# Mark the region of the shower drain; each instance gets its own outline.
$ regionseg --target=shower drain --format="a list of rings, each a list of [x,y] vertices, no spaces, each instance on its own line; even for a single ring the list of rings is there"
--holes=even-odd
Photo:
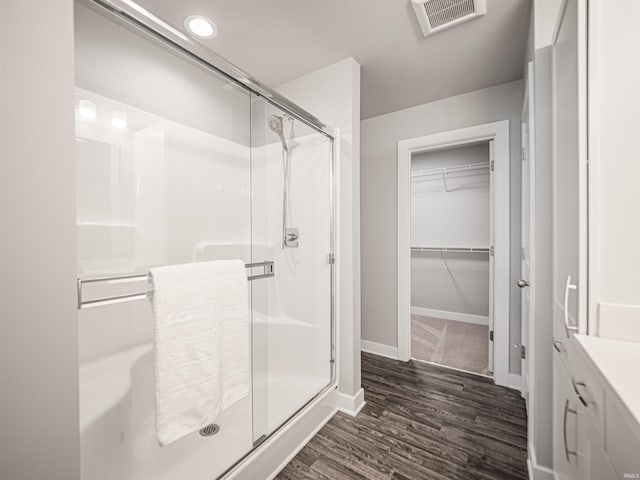
[[[199,430],[200,435],[206,437],[212,436],[218,433],[220,429],[220,427],[216,424],[211,424]]]

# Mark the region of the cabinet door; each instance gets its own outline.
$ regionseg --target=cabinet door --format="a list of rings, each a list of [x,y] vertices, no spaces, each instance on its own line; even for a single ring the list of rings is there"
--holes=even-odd
[[[583,319],[586,305],[586,165],[583,160],[586,156],[586,88],[582,88],[586,81],[586,71],[582,53],[586,40],[584,29],[586,22],[583,4],[577,0],[567,0],[553,48],[553,101],[554,105],[553,166],[553,245],[554,337],[558,340],[565,340],[574,331],[586,332],[586,323]]]
[[[579,440],[579,451],[583,457],[580,462],[580,479],[585,480],[613,480],[617,478],[615,473],[604,450],[603,443],[603,439],[594,427],[591,421],[583,415],[580,427],[581,433]]]
[[[557,480],[581,479],[578,464],[580,459],[578,452],[579,424],[578,401],[572,387],[570,379],[557,353],[554,353],[553,382],[554,386],[553,409],[553,453],[554,469]]]

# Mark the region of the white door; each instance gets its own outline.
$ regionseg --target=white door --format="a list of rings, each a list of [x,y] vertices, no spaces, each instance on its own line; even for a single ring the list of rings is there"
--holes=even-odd
[[[533,336],[530,329],[533,316],[534,275],[532,257],[534,253],[534,200],[533,196],[535,191],[534,185],[535,177],[533,148],[531,139],[533,138],[533,64],[531,61],[528,66],[522,117],[522,174],[521,197],[521,275],[517,285],[521,288],[521,341],[518,346],[521,354],[521,375],[522,383],[521,388],[522,394],[529,408],[529,395],[531,378],[529,356],[533,349]]]

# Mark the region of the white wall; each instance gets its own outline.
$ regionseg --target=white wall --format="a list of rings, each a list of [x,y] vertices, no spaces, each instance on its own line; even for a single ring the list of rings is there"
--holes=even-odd
[[[549,46],[553,43],[553,37],[557,24],[561,8],[563,4],[563,0],[533,0],[534,31],[534,48],[535,50]]]
[[[432,246],[455,247],[490,247],[490,177],[488,169],[447,175],[447,191],[441,175],[417,176],[411,180],[411,245],[417,247]],[[489,317],[489,255],[484,253],[447,253],[444,258],[441,252],[413,252],[411,260],[411,306],[415,307]],[[411,163],[411,172],[464,165],[489,162],[489,143],[414,154]]]
[[[338,180],[338,235],[336,256],[338,295],[337,302],[339,382],[341,393],[350,396],[361,395],[360,371],[360,174],[360,67],[352,57],[341,61],[282,85],[277,89],[285,96],[314,114],[328,125],[340,129],[340,149],[337,168]]]
[[[58,479],[73,480],[79,478],[77,326],[75,284],[75,227],[73,113],[73,7],[71,0],[0,0],[0,223],[2,230],[0,240],[0,478],[9,480]],[[25,33],[25,25],[29,26],[30,34]]]
[[[534,314],[530,328],[533,332],[533,342],[535,353],[528,356],[535,364],[530,368],[531,404],[534,411],[530,414],[534,421],[529,440],[535,451],[536,466],[552,468],[552,436],[553,432],[552,419],[552,364],[553,316],[552,299],[553,295],[552,234],[552,151],[552,78],[551,65],[552,47],[536,50],[534,61],[534,101],[535,199],[534,239],[535,245],[534,261],[535,281]]]
[[[362,339],[392,346],[397,346],[397,306],[396,289],[397,267],[397,144],[398,140],[487,123],[505,119],[510,120],[511,174],[511,199],[510,206],[511,234],[510,344],[518,343],[520,339],[520,292],[516,285],[520,270],[520,138],[521,134],[520,123],[523,89],[522,80],[504,84],[422,105],[362,121],[362,158],[361,185],[362,223],[362,283],[363,305]],[[510,371],[516,373],[520,371],[520,357],[514,348],[510,355]]]
[[[629,51],[640,46],[640,2],[613,0],[596,0],[590,2],[589,59],[589,176],[590,260],[589,264],[590,318],[590,332],[602,336],[640,341],[640,292],[638,276],[640,269],[640,204],[637,185],[640,175],[638,121],[640,59]]]

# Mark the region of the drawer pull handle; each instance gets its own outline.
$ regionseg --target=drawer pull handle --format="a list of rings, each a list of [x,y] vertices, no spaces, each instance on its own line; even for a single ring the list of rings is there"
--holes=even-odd
[[[583,406],[588,407],[588,405],[586,401],[583,397],[578,388],[579,387],[586,387],[586,384],[583,382],[576,382],[574,378],[572,376],[571,380],[574,391],[583,405]]]
[[[564,342],[557,340],[553,340],[552,344],[553,344],[554,349],[559,353],[560,353],[567,351],[559,346],[564,344]]]
[[[570,463],[570,456],[572,455],[577,457],[577,451],[573,451],[569,450],[568,446],[567,437],[567,414],[572,413],[577,415],[577,410],[569,409],[569,400],[567,399],[565,403],[564,411],[563,426],[564,448],[567,462]]]
[[[569,320],[569,311],[568,313],[569,294],[570,290],[576,290],[578,289],[577,285],[571,284],[571,275],[568,275],[566,281],[564,295],[564,321],[567,338],[570,336],[570,331],[577,332],[579,327],[570,325]]]

